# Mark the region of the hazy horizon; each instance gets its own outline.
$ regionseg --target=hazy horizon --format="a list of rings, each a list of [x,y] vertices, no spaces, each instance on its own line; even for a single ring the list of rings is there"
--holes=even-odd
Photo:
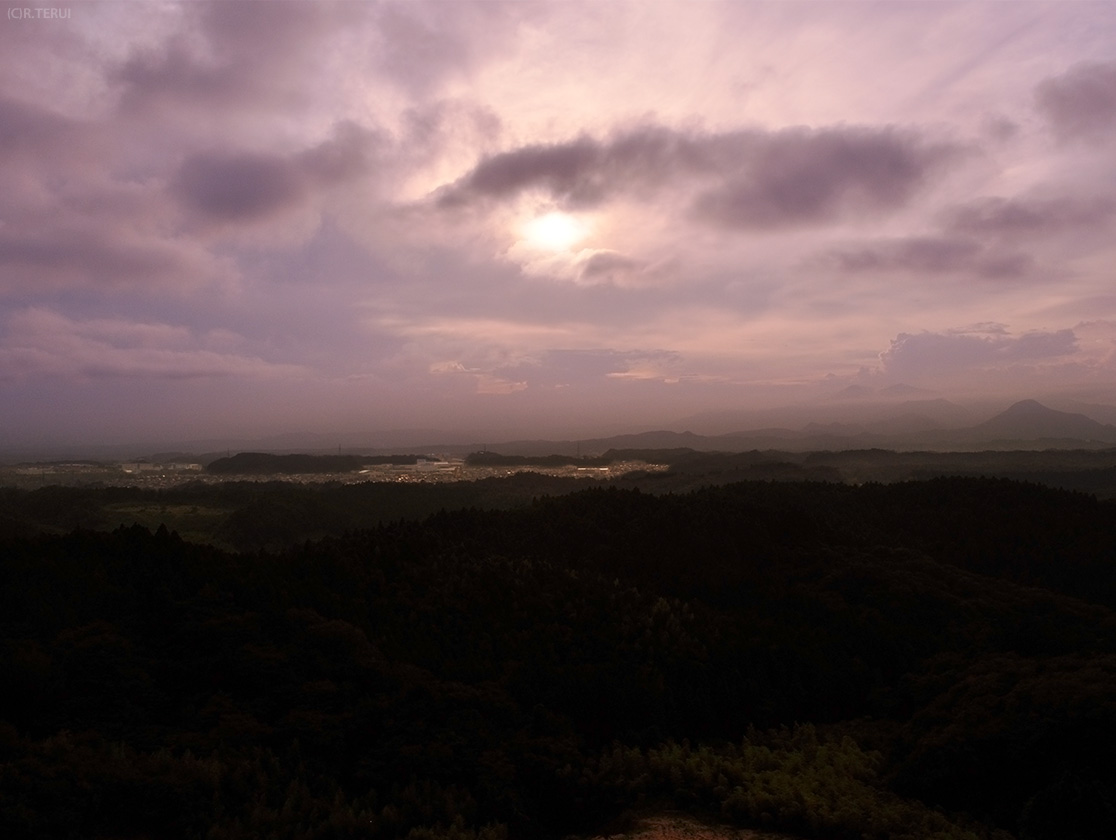
[[[861,393],[814,402],[763,409],[700,412],[665,424],[600,424],[577,429],[537,427],[438,427],[330,429],[326,430],[294,429],[276,434],[254,434],[205,437],[71,438],[0,446],[0,464],[90,460],[108,462],[186,456],[215,456],[220,453],[249,452],[383,455],[413,453],[461,456],[468,452],[486,450],[508,454],[600,455],[613,448],[665,449],[692,448],[702,451],[770,451],[805,452],[880,449],[902,452],[972,452],[1009,449],[1020,450],[1111,449],[1116,445],[1116,406],[1067,400],[1040,402],[1028,398],[1008,405],[997,400],[957,403],[939,398],[883,399],[876,395]]]
[[[897,399],[944,399],[989,410],[1029,397],[1066,410],[1116,405],[1116,198],[1116,4],[1080,2],[520,2],[149,2],[71,0],[64,15],[29,17],[13,2],[0,19],[0,449],[421,429],[513,437],[589,437],[668,427],[704,413],[756,413],[792,407],[841,420],[840,392],[853,385]]]

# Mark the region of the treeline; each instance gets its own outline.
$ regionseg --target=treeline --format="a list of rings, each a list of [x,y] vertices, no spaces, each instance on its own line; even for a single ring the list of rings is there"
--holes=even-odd
[[[600,467],[625,462],[641,462],[691,470],[709,468],[719,470],[764,465],[800,466],[790,461],[795,455],[773,451],[754,451],[736,453],[712,451],[700,451],[684,447],[665,449],[610,449],[597,456],[575,456],[559,454],[537,455],[511,455],[488,451],[470,453],[465,459],[465,464],[479,466],[539,466],[548,467],[575,466]]]
[[[1006,481],[953,479],[859,488],[813,483],[747,483],[659,497],[632,490],[590,489],[508,510],[453,509],[270,552],[231,553],[141,528],[10,538],[0,548],[0,673],[11,690],[0,694],[0,833],[4,837],[128,836],[205,837],[543,838],[594,832],[626,810],[669,807],[812,838],[1062,838],[1114,836],[1116,734],[1116,516],[1095,498]]]
[[[874,482],[889,483],[949,476],[996,477],[1040,483],[1048,486],[1091,493],[1103,498],[1116,498],[1116,450],[981,451],[977,452],[899,452],[881,449],[802,452],[755,450],[741,452],[701,451],[685,447],[666,449],[611,449],[590,459],[566,455],[514,456],[488,452],[469,455],[466,463],[496,466],[606,466],[624,462],[642,462],[669,466],[669,482],[660,472],[654,476],[659,485],[647,484],[646,490],[668,483],[673,490],[695,489],[697,485],[684,479],[700,477],[707,483],[760,480],[821,481],[855,483]]]
[[[484,451],[469,453],[463,461],[468,466],[508,467],[517,466],[535,466],[552,468],[565,466],[596,467],[608,466],[614,461],[607,456],[591,457],[579,457],[556,454],[539,456],[531,455],[507,455],[494,452]]]
[[[195,482],[158,490],[129,487],[106,488],[49,486],[33,490],[0,488],[0,539],[43,533],[64,533],[74,530],[113,530],[121,525],[142,524],[154,531],[161,523],[193,541],[239,551],[278,550],[310,540],[378,526],[402,519],[422,519],[441,510],[468,507],[502,509],[527,506],[534,497],[572,492],[585,487],[584,480],[525,473],[467,482],[393,484],[384,482],[306,484],[280,481],[226,481],[218,483]]]
[[[420,460],[430,460],[426,456],[412,455],[365,456],[357,455],[346,455],[276,454],[248,452],[214,460],[206,468],[207,472],[218,475],[277,475],[342,473],[359,471],[370,465],[415,465]]]

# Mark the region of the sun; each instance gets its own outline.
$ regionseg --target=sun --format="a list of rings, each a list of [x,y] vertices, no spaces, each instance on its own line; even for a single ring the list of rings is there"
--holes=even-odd
[[[522,233],[527,243],[540,250],[559,252],[568,250],[587,236],[589,229],[588,224],[574,215],[558,211],[553,211],[534,218],[523,225]]]

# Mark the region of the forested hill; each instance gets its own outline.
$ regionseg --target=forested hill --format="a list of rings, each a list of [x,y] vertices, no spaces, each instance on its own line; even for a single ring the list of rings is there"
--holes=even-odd
[[[138,527],[8,539],[0,548],[0,673],[12,690],[0,694],[0,835],[7,837],[141,836],[202,837],[542,838],[597,833],[626,811],[665,807],[810,838],[1087,838],[1116,836],[1116,616],[1116,518],[1111,505],[1087,496],[1004,480],[945,479],[885,486],[743,483],[678,495],[595,488],[509,510],[457,509],[269,552],[234,554]]]

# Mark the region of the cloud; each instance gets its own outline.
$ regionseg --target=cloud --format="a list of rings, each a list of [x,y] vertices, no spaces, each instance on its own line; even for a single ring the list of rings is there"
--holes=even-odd
[[[580,269],[579,282],[584,284],[609,282],[614,283],[622,282],[639,269],[641,264],[637,261],[615,251],[603,250],[597,250],[580,263]]]
[[[508,248],[503,256],[508,260],[517,264],[524,275],[553,281],[567,281],[582,287],[608,285],[630,287],[637,279],[652,280],[655,274],[654,268],[648,272],[646,264],[615,251],[606,249],[589,249],[554,251],[533,246],[530,242],[519,241]]]
[[[949,209],[944,215],[947,228],[953,231],[973,235],[988,235],[1015,238],[1041,236],[1076,230],[1094,229],[1106,225],[1116,212],[1116,202],[1108,198],[1083,198],[1065,197],[1053,199],[1041,199],[985,197]]]
[[[170,37],[157,46],[138,49],[116,67],[110,76],[120,90],[120,105],[127,114],[179,108],[217,110],[271,107],[290,103],[309,80],[308,61],[319,55],[318,42],[331,30],[360,18],[362,4],[340,3],[262,3],[249,0],[213,0],[174,7],[183,18]]]
[[[1103,231],[1116,215],[1116,202],[1108,198],[1063,196],[1054,198],[1020,197],[983,197],[948,207],[937,214],[943,233],[936,235],[902,237],[869,243],[861,247],[834,248],[823,253],[815,262],[849,273],[896,271],[924,275],[961,274],[993,279],[1018,279],[1035,273],[1035,259],[1031,254],[1013,249],[1016,244],[1034,245],[1039,239]]]
[[[981,329],[978,333],[955,331],[942,332],[900,333],[879,357],[887,375],[902,380],[917,380],[953,377],[968,372],[1001,369],[1023,362],[1038,362],[1070,356],[1078,351],[1077,337],[1071,328],[1053,332],[1035,331],[1016,336],[1005,335],[998,330]]]
[[[547,12],[527,3],[473,3],[418,0],[377,3],[344,0],[270,3],[256,0],[200,0],[173,7],[166,14],[177,14],[178,22],[161,41],[135,49],[115,66],[111,78],[119,92],[121,111],[126,114],[201,112],[222,117],[295,107],[342,104],[347,73],[357,75],[362,96],[373,88],[393,99],[399,88],[413,104],[434,94],[447,82],[466,78],[475,68],[517,48],[519,24]]]
[[[676,352],[663,350],[620,350],[608,348],[578,349],[553,348],[540,351],[510,363],[502,357],[508,353],[490,352],[487,356],[438,362],[429,367],[430,372],[439,375],[459,376],[475,383],[476,393],[505,394],[528,390],[536,392],[596,387],[614,379],[654,380],[664,382],[678,382],[680,377],[677,371],[683,357]]]
[[[471,59],[469,43],[447,26],[443,15],[416,3],[416,8],[408,8],[405,4],[391,3],[383,6],[378,20],[381,43],[378,53],[378,64],[389,75],[411,90],[426,90],[453,71],[467,67]]]
[[[956,154],[956,150],[942,145],[928,145],[914,135],[891,129],[858,129],[841,128],[818,131],[795,129],[766,136],[741,157],[742,173],[730,175],[727,183],[700,196],[694,208],[699,217],[723,226],[737,228],[769,228],[826,222],[848,213],[872,213],[902,208],[925,182],[928,176]]]
[[[301,172],[290,161],[274,155],[244,153],[238,154],[208,153],[191,156],[181,165],[171,186],[172,193],[185,207],[199,215],[221,221],[249,220],[270,215],[288,206],[299,203],[305,194],[307,186]]]
[[[530,3],[447,3],[440,0],[411,0],[411,2],[379,4],[376,10],[376,67],[415,97],[426,94],[448,79],[466,75],[478,65],[512,49],[519,41],[518,28],[523,22],[547,13],[545,7]]]
[[[6,156],[16,151],[41,150],[44,144],[57,149],[77,128],[76,122],[38,106],[7,97],[0,97],[0,155]]]
[[[220,222],[250,221],[271,216],[302,203],[315,186],[326,186],[360,174],[367,169],[374,135],[351,122],[338,127],[336,135],[323,143],[292,157],[252,152],[206,152],[188,156],[179,167],[170,185],[171,194],[187,209],[200,218]]]
[[[755,229],[808,225],[829,221],[847,213],[876,212],[899,208],[908,202],[932,173],[957,156],[959,147],[930,143],[913,133],[892,129],[837,128],[717,133],[688,133],[651,125],[602,141],[585,136],[563,143],[530,145],[483,158],[468,174],[435,192],[436,205],[446,210],[510,199],[528,191],[541,191],[567,208],[590,208],[622,196],[638,196],[671,184],[697,188],[690,211],[695,219],[724,228]]]
[[[376,151],[384,145],[379,133],[351,121],[342,121],[334,126],[333,136],[320,144],[301,153],[295,159],[295,163],[306,176],[322,185],[331,185],[364,174],[370,168]]]
[[[1010,335],[1007,325],[997,322],[979,322],[967,326],[945,330],[944,333],[948,335],[967,334],[1005,335]]]
[[[514,367],[517,376],[521,376],[533,385],[548,387],[564,387],[609,378],[622,377],[663,378],[666,374],[662,372],[671,368],[681,362],[681,355],[672,351],[658,350],[620,350],[605,348],[592,349],[552,349],[544,351],[532,362]]]
[[[27,185],[46,177],[55,187],[71,177],[86,178],[100,174],[106,155],[112,147],[111,131],[97,122],[68,116],[55,110],[17,97],[7,96],[0,89],[0,207],[4,204],[5,193],[9,193],[19,185]]]
[[[876,243],[858,249],[834,249],[823,254],[819,260],[822,264],[832,266],[843,272],[854,273],[889,271],[908,272],[918,274],[945,274],[968,273],[991,279],[1007,279],[1025,276],[1032,268],[1032,258],[1027,254],[990,251],[975,239],[956,236],[928,236],[904,238]]]
[[[115,80],[124,86],[121,102],[125,110],[134,111],[172,103],[202,105],[211,107],[215,105],[230,105],[247,97],[245,69],[223,65],[207,65],[194,56],[184,40],[180,36],[158,51],[153,50],[135,54],[115,72]]]
[[[473,383],[475,393],[486,395],[500,395],[516,393],[527,389],[529,384],[524,381],[505,378],[497,375],[478,367],[470,367],[458,360],[435,363],[429,367],[429,372],[436,375],[463,378]]]
[[[152,377],[167,379],[188,379],[226,377],[262,377],[305,375],[307,370],[297,365],[271,363],[257,357],[245,356],[207,348],[207,335],[196,335],[186,328],[163,323],[147,323],[115,319],[72,319],[58,312],[41,308],[28,308],[10,315],[0,343],[0,379],[9,380],[27,377],[56,376],[83,379],[87,378]],[[215,346],[227,345],[228,337],[223,332],[212,336]]]
[[[59,229],[6,234],[0,227],[0,294],[44,293],[62,287],[94,286],[101,290],[142,287],[152,288],[172,284],[182,287],[201,284],[230,271],[219,259],[189,243],[144,236],[110,226],[101,228],[90,226],[85,229]]]
[[[1034,95],[1037,108],[1058,138],[1064,141],[1105,138],[1116,125],[1116,62],[1078,64],[1063,74],[1043,81],[1035,89]]]
[[[599,143],[589,138],[581,138],[570,143],[528,146],[484,159],[469,173],[455,184],[438,192],[437,203],[441,208],[454,208],[486,199],[500,199],[512,197],[524,190],[534,188],[544,189],[555,197],[580,204],[602,200],[602,186],[593,184],[596,172],[604,168],[605,151]]]

